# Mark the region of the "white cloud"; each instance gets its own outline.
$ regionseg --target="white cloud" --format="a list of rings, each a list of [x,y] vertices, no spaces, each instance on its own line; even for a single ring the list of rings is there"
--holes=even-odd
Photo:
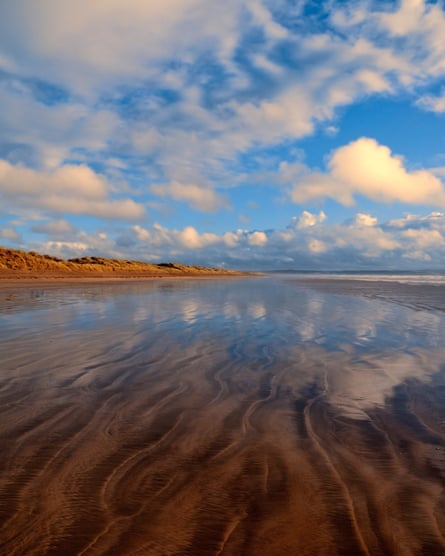
[[[180,201],[186,201],[192,208],[206,212],[214,212],[222,208],[227,208],[228,204],[227,199],[223,196],[218,194],[208,187],[198,185],[193,183],[189,184],[174,181],[169,184],[158,184],[150,186],[150,191],[157,196],[168,197]]]
[[[330,136],[334,136],[339,132],[339,128],[336,126],[332,125],[328,125],[325,130],[326,134]]]
[[[419,23],[424,15],[425,5],[423,0],[401,0],[399,9],[393,12],[387,13],[382,13],[380,16],[380,20],[383,25],[389,29],[392,34],[397,35],[406,35],[418,29]]]
[[[317,254],[323,253],[327,251],[327,247],[325,243],[317,239],[313,239],[309,241],[308,246],[309,249],[312,253]]]
[[[372,227],[377,225],[378,221],[378,219],[368,214],[362,213],[358,213],[355,218],[355,223],[357,226],[361,226]]]
[[[354,252],[361,257],[368,258],[377,258],[382,256],[387,252],[393,252],[401,247],[400,236],[391,230],[387,230],[379,226],[377,219],[368,214],[362,213],[357,213],[352,221],[347,222],[343,224],[334,224],[323,230],[323,235],[319,236],[323,241],[328,250],[337,248],[342,252]]]
[[[193,226],[188,226],[178,233],[178,238],[181,244],[188,249],[200,249],[206,247],[219,241],[217,234],[207,233],[199,234],[197,230]]]
[[[156,129],[152,127],[147,127],[143,128],[137,129],[131,134],[131,140],[133,145],[137,152],[144,154],[149,154],[159,147],[162,141],[162,136],[160,132]]]
[[[32,227],[32,231],[45,234],[52,236],[62,236],[74,233],[75,227],[70,223],[65,220],[53,220],[45,222],[33,225]]]
[[[236,247],[238,244],[240,239],[240,235],[233,232],[225,232],[223,236],[223,241],[226,246],[230,248]]]
[[[389,92],[392,88],[388,80],[383,77],[380,73],[374,70],[366,70],[359,70],[356,75],[358,82],[364,85],[366,92],[370,93],[383,92]]]
[[[329,173],[325,174],[317,173],[311,173],[303,177],[296,183],[291,192],[291,197],[294,202],[301,203],[314,198],[330,197],[345,205],[352,205],[354,201],[354,196],[359,194],[378,202],[385,203],[400,202],[402,203],[445,206],[445,193],[442,182],[431,172],[427,170],[408,171],[404,166],[402,158],[392,154],[390,148],[379,144],[374,139],[363,137],[333,151],[328,164]]]
[[[401,45],[411,56],[415,67],[421,77],[429,77],[442,74],[445,69],[445,61],[443,57],[445,46],[445,14],[440,3],[433,3],[422,0],[401,0],[398,10],[392,12],[378,14],[378,22],[382,29],[389,31],[390,35],[401,39],[406,43]]]
[[[285,137],[293,137],[298,138],[310,134],[314,128],[313,118],[316,112],[316,108],[306,87],[295,84],[292,88],[276,96],[274,100],[264,100],[258,103],[249,102],[233,104],[237,117],[233,125],[239,128],[234,130],[236,135],[244,141],[247,147],[256,140],[262,143],[273,143]]]
[[[167,57],[180,59],[192,53],[199,47],[217,47],[222,55],[227,56],[233,46],[231,38],[236,31],[236,24],[240,9],[237,3],[230,0],[223,6],[217,1],[205,2],[201,0],[166,0],[162,2],[142,2],[138,0],[96,0],[93,5],[87,0],[67,0],[61,3],[50,0],[41,0],[38,5],[31,1],[22,0],[2,6],[0,29],[6,49],[6,54],[16,67],[43,78],[51,78],[68,86],[73,90],[87,93],[93,88],[102,88],[121,79],[140,79],[154,70],[149,66]]]
[[[429,263],[428,262],[432,261],[432,259],[431,255],[430,255],[424,251],[420,250],[411,250],[407,252],[405,252],[402,256],[402,258],[411,260],[425,262]]]
[[[420,249],[424,249],[434,245],[443,246],[445,245],[445,239],[439,230],[429,229],[410,229],[402,232],[403,237],[409,239],[414,245]]]
[[[114,218],[126,220],[141,218],[145,212],[143,206],[130,199],[120,199],[114,200],[109,198],[110,185],[104,177],[96,173],[90,168],[84,165],[67,165],[48,171],[39,171],[19,166],[15,166],[4,160],[0,160],[0,194],[10,206],[36,208],[57,213],[64,213],[95,216],[103,218]]]
[[[285,39],[288,35],[288,31],[283,27],[273,20],[271,14],[265,6],[258,0],[248,0],[247,4],[255,21],[263,28],[268,36],[273,39]]]
[[[150,232],[148,229],[144,228],[139,225],[136,225],[132,228],[136,235],[138,240],[143,241],[149,241],[152,237]]]
[[[44,244],[42,251],[45,252],[49,252],[55,254],[63,255],[64,253],[68,253],[70,257],[78,256],[82,256],[86,254],[86,253],[90,254],[91,250],[91,246],[88,242],[70,241],[49,241]]]
[[[266,245],[267,241],[268,241],[267,236],[264,232],[258,231],[254,231],[248,235],[248,243],[253,246],[262,246]]]
[[[0,143],[26,145],[33,151],[37,166],[45,168],[55,168],[72,155],[72,151],[80,148],[97,151],[104,149],[115,135],[122,122],[114,112],[102,108],[98,109],[77,101],[68,102],[49,106],[37,101],[33,96],[31,87],[27,86],[24,91],[19,94],[5,83],[0,81],[0,103],[2,107],[0,114]],[[80,155],[76,152],[75,159]]]
[[[178,245],[188,250],[202,249],[211,245],[222,242],[222,238],[215,234],[206,232],[200,233],[192,226],[188,226],[181,230],[170,230],[158,224],[154,224],[152,231],[138,225],[132,227],[132,229],[139,241],[154,246],[160,246],[164,248],[167,246],[174,246],[176,250]]]
[[[377,257],[386,251],[392,251],[400,247],[401,247],[400,241],[394,237],[394,235],[379,228],[372,226],[366,226],[359,228],[353,227],[348,231],[342,233],[345,244],[356,248],[362,252],[366,257]]]
[[[439,113],[445,112],[445,93],[440,96],[425,95],[419,98],[416,104],[420,107],[428,111]]]
[[[0,238],[4,239],[13,240],[18,240],[20,237],[18,233],[15,229],[9,227],[7,228],[0,229]]]
[[[351,191],[363,194],[376,201],[389,202],[398,201],[408,203],[433,204],[445,204],[445,193],[441,182],[432,174],[424,169],[410,172],[405,169],[401,158],[392,154],[389,148],[379,144],[374,139],[366,138],[361,138],[335,151],[329,163],[329,168],[333,176],[348,186]]]
[[[253,56],[252,61],[254,65],[263,70],[270,73],[277,75],[283,74],[284,68],[273,62],[272,62],[262,54],[257,55]]]
[[[310,213],[309,211],[304,211],[301,215],[297,220],[297,228],[300,229],[309,228],[314,226],[320,223],[323,223],[326,219],[326,214],[321,210],[318,215]]]
[[[266,231],[239,229],[218,234],[199,230],[192,226],[187,226],[181,229],[172,229],[157,224],[147,227],[137,225],[121,229],[121,235],[107,234],[101,230],[89,234],[75,230],[64,238],[55,236],[45,243],[33,242],[33,249],[61,256],[72,257],[84,253],[152,261],[165,261],[174,260],[185,263],[244,268],[320,268],[324,269],[381,268],[396,267],[409,270],[414,266],[438,267],[445,258],[445,216],[439,213],[433,213],[424,216],[408,215],[399,223],[392,221],[379,224],[369,215],[360,213],[345,222],[310,226],[298,229],[295,218],[285,228]],[[21,248],[20,238],[11,236],[8,244]],[[27,223],[17,223],[17,232],[22,232]],[[54,227],[64,228],[64,224],[54,221]]]

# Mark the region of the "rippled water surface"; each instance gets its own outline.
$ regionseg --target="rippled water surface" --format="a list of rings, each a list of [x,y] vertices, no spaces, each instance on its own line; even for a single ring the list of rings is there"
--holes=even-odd
[[[0,290],[0,554],[5,555],[146,555],[276,555],[445,554],[445,284],[439,280],[395,281],[378,280],[276,276],[261,278],[169,281],[69,287],[40,287]]]

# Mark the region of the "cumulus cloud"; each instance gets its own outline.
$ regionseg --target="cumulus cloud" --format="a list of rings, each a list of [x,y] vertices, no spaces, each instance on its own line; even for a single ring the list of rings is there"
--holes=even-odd
[[[392,154],[389,148],[370,138],[362,138],[336,150],[329,163],[329,169],[334,178],[346,184],[352,191],[356,191],[376,201],[388,202],[397,201],[409,203],[432,204],[445,204],[445,195],[441,181],[428,171],[420,170],[409,172],[404,167],[402,158]]]
[[[359,194],[378,202],[384,203],[401,202],[401,203],[445,206],[445,192],[442,182],[431,172],[427,170],[408,171],[404,166],[403,160],[400,156],[394,155],[388,147],[380,144],[374,139],[363,137],[335,150],[328,161],[328,174],[310,173],[299,180],[294,186],[291,192],[291,197],[294,202],[302,203],[310,199],[328,197],[334,199],[347,206],[354,204],[354,196]]]
[[[266,233],[261,231],[254,231],[248,235],[248,241],[249,245],[256,246],[262,246],[266,245],[267,241],[268,241]]]
[[[304,211],[301,215],[296,221],[296,225],[298,229],[310,228],[316,225],[325,221],[326,219],[326,214],[321,210],[318,215],[312,213],[308,211]]]
[[[344,246],[348,245],[354,247],[366,257],[377,257],[383,253],[393,251],[401,246],[400,241],[390,232],[374,226],[354,226],[348,230],[343,229],[340,235]]]
[[[423,229],[410,229],[402,232],[402,236],[408,239],[413,244],[420,249],[424,249],[434,245],[441,246],[445,245],[445,238],[439,230]]]
[[[150,241],[150,240],[152,236],[149,230],[139,225],[135,225],[132,229],[136,235],[137,239],[142,242]]]
[[[129,220],[140,218],[144,215],[144,208],[131,199],[122,199],[114,200],[109,198],[110,185],[104,177],[96,173],[90,168],[84,165],[65,165],[51,171],[39,171],[19,166],[15,166],[4,160],[0,160],[0,195],[9,205],[20,207],[35,208],[53,212],[97,216],[95,217]]]
[[[353,219],[329,224],[321,222],[309,227],[299,228],[296,224],[300,217],[294,217],[288,225],[282,228],[263,230],[238,229],[217,234],[189,226],[179,229],[166,227],[156,223],[147,227],[137,224],[110,235],[101,231],[90,233],[75,230],[66,237],[51,236],[50,240],[43,243],[34,242],[31,248],[61,256],[70,257],[85,253],[152,261],[164,261],[173,260],[190,264],[199,264],[237,268],[266,269],[363,269],[396,268],[409,270],[421,267],[433,268],[440,267],[445,256],[445,215],[437,212],[422,216],[409,214],[399,221],[377,222],[370,214],[358,213]],[[21,247],[20,238],[14,239],[13,234],[7,243]],[[54,228],[65,227],[58,221],[54,221]],[[48,230],[52,227],[47,221]]]
[[[199,234],[197,230],[193,226],[188,226],[178,233],[178,238],[181,244],[188,249],[200,249],[207,246],[215,243],[219,241],[218,236],[212,233],[207,233]]]
[[[138,240],[144,243],[156,246],[173,246],[176,248],[179,246],[189,250],[202,249],[216,243],[221,243],[222,239],[215,234],[206,232],[200,233],[192,226],[188,226],[181,230],[170,230],[158,224],[154,224],[152,231],[139,225],[134,226],[133,230]]]
[[[240,233],[232,232],[225,232],[222,238],[224,243],[227,247],[232,248],[236,247],[239,243],[240,237]]]
[[[371,227],[376,226],[378,222],[377,218],[365,213],[358,213],[355,218],[355,224],[358,226],[362,226]]]
[[[318,254],[323,253],[327,251],[327,247],[325,243],[317,239],[311,239],[308,244],[308,247],[311,253]]]
[[[228,208],[228,202],[226,198],[212,190],[211,188],[194,184],[187,184],[174,181],[169,184],[158,184],[150,186],[150,191],[154,194],[161,197],[168,197],[174,200],[187,202],[193,208],[205,212],[214,212],[222,208]]]
[[[82,231],[75,231],[70,236],[64,239],[58,239],[52,238],[40,244],[34,243],[32,247],[42,253],[46,253],[65,258],[79,257],[84,256],[103,256],[105,255],[112,258],[117,258],[119,257],[129,259],[117,247],[116,242],[106,233],[102,231],[97,231],[89,233]]]

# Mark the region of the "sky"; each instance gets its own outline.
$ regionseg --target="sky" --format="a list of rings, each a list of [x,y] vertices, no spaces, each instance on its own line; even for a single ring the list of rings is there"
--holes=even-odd
[[[442,1],[332,0],[93,0],[3,0],[0,4],[0,245],[64,257],[95,256],[249,269],[344,270],[445,270],[445,6]]]

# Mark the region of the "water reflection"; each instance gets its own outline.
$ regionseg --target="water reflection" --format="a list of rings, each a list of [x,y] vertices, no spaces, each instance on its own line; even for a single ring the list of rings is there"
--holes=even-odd
[[[183,301],[182,306],[182,317],[185,322],[192,324],[199,318],[202,317],[202,311],[201,313],[198,300],[194,299],[188,299]]]
[[[422,299],[406,304],[381,290],[377,299],[317,288],[276,278],[257,278],[246,280],[185,281],[5,292],[0,305],[0,438],[4,445],[0,484],[5,502],[0,517],[6,523],[3,536],[8,554],[39,553],[51,545],[56,553],[127,553],[236,554],[282,553],[337,554],[420,554],[424,543],[430,555],[444,553],[445,514],[440,501],[445,482],[445,313],[420,308]],[[42,502],[41,491],[53,494]]]
[[[30,290],[19,291],[10,298],[0,320],[1,329],[10,350],[13,339],[8,331],[21,330],[20,343],[26,338],[51,338],[56,344],[70,342],[65,337],[68,332],[78,338],[97,329],[97,341],[105,344],[108,337],[125,352],[140,349],[146,335],[153,334],[153,327],[167,330],[171,349],[190,341],[191,336],[198,343],[205,340],[213,345],[218,344],[243,363],[253,361],[266,350],[271,361],[278,366],[286,364],[292,366],[293,355],[304,347],[307,357],[311,346],[322,348],[322,352],[315,350],[312,364],[294,369],[303,385],[315,380],[311,370],[329,362],[330,402],[345,407],[345,399],[361,399],[359,406],[382,405],[395,386],[412,377],[424,380],[440,369],[445,341],[444,318],[440,314],[429,311],[414,311],[398,305],[354,296],[324,294],[274,279],[256,279],[248,281],[205,283],[190,281],[183,283],[152,283],[140,285]],[[37,345],[32,348],[38,353],[45,350]],[[13,302],[17,302],[17,312],[13,312]]]
[[[252,302],[254,303],[250,303],[247,307],[247,311],[250,317],[254,319],[261,319],[265,317],[267,313],[266,309],[263,303],[259,302]]]

